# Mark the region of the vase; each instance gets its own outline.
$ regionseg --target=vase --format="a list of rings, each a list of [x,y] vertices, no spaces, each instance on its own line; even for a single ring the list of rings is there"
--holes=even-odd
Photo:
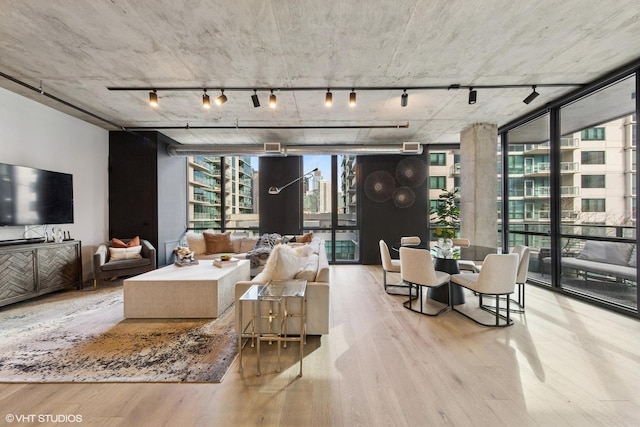
[[[449,259],[453,258],[453,243],[452,239],[448,238],[438,238],[438,257],[441,258]]]

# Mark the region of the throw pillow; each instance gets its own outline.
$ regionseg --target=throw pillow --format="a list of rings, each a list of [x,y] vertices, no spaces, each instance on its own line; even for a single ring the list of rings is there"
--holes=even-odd
[[[240,244],[240,249],[239,253],[246,253],[254,249],[256,246],[257,239],[256,238],[246,237],[242,237]]]
[[[298,272],[302,270],[306,263],[308,255],[308,250],[298,250],[298,248],[292,248],[287,245],[278,245],[273,248],[265,265],[265,267],[261,275],[266,280],[285,280],[294,278]]]
[[[318,269],[319,260],[319,256],[316,254],[311,254],[307,259],[306,263],[301,271],[300,271],[295,275],[295,279],[303,279],[309,281],[314,281],[316,277]]]
[[[110,257],[109,261],[113,261],[133,259],[141,259],[142,257],[140,254],[141,250],[141,246],[133,246],[135,247],[117,248],[109,248]]]
[[[311,233],[307,233],[301,236],[297,236],[295,240],[295,242],[300,243],[310,243],[313,239],[313,232],[309,232]]]
[[[233,253],[233,248],[230,236],[230,232],[220,233],[213,233],[205,232],[203,233],[206,244],[206,254],[229,253]]]
[[[206,243],[204,237],[202,233],[196,233],[189,230],[186,235],[187,246],[197,255],[206,254]]]
[[[128,243],[126,243],[122,240],[117,238],[112,238],[111,246],[114,248],[125,248],[139,246],[141,245],[139,237],[140,236],[136,236],[128,241]]]

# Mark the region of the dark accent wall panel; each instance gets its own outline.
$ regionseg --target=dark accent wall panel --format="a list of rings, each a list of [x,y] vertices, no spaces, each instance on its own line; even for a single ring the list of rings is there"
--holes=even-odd
[[[166,153],[167,145],[176,142],[158,132],[143,132],[135,134],[118,131],[111,131],[109,138],[109,238],[129,238],[137,235],[151,242],[157,250],[158,265],[163,265],[166,258],[164,241],[179,240],[186,228],[187,220],[187,188],[185,182],[187,176],[186,161],[185,157],[171,157]]]
[[[281,187],[299,177],[303,174],[303,160],[301,156],[288,156],[286,157],[259,157],[259,201],[260,233],[301,234],[303,226],[303,218],[302,211],[303,207],[302,180],[295,183],[284,189],[280,194],[270,195],[268,191],[271,186]]]
[[[359,180],[358,196],[361,210],[361,227],[362,264],[380,264],[379,239],[385,240],[389,246],[398,242],[402,236],[415,235],[420,236],[423,241],[427,241],[427,224],[429,215],[428,194],[428,180],[426,173],[428,166],[428,157],[424,154],[419,156],[393,155],[382,155],[358,156]],[[402,166],[407,164],[409,157],[412,166],[424,167],[424,178],[409,183],[402,179],[398,180],[398,173]],[[397,253],[391,250],[392,257],[397,258]],[[392,195],[386,200],[388,194]]]

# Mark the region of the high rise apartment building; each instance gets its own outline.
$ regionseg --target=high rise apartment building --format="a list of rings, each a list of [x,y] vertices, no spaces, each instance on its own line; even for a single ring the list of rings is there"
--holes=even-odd
[[[194,156],[188,158],[188,165],[189,209],[188,213],[189,227],[195,229],[221,228],[223,220],[228,228],[247,226],[253,217],[257,218],[257,212],[254,201],[254,171],[247,156],[221,157]]]

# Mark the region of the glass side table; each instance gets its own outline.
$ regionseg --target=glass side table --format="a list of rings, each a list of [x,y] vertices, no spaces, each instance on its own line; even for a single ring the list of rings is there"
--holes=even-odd
[[[298,376],[302,377],[303,348],[306,338],[306,290],[307,280],[293,280],[273,280],[259,290],[255,318],[257,346],[256,352],[257,356],[257,375],[261,375],[260,364],[260,347],[262,341],[275,341],[277,345],[277,372],[280,372],[280,359],[281,343],[285,344],[289,341],[299,342],[299,360],[300,368]],[[299,336],[288,336],[287,325],[287,319],[296,317],[300,320]],[[293,298],[300,299],[300,313],[293,313],[289,311],[288,300]],[[262,302],[270,302],[270,312],[263,316],[262,312],[263,306]],[[269,322],[266,332],[262,330],[265,320]]]
[[[242,342],[243,338],[251,339],[251,347],[254,347],[255,339],[257,335],[256,328],[256,314],[258,298],[258,295],[263,287],[263,285],[253,285],[238,299],[238,304],[236,308],[239,313],[239,321],[241,324],[241,329],[238,335],[239,363],[239,372],[243,372],[242,355],[243,347]],[[253,316],[247,325],[243,327],[242,325],[243,315],[243,307],[246,302],[249,302],[253,304]]]

